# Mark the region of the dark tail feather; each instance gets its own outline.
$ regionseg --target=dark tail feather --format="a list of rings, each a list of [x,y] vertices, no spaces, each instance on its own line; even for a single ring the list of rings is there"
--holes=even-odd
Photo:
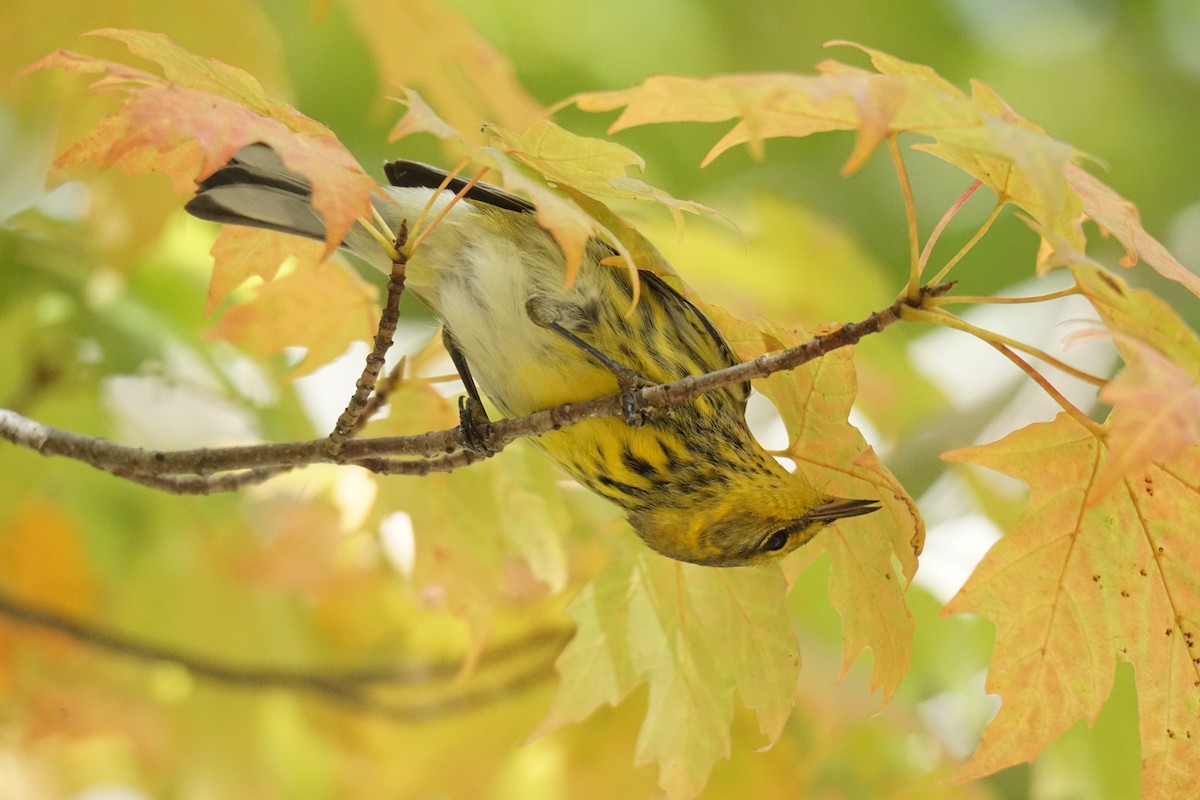
[[[320,217],[311,207],[311,187],[304,177],[287,169],[282,160],[269,146],[255,143],[241,149],[229,163],[200,183],[196,196],[184,206],[187,211],[198,218],[224,224],[232,224],[263,228],[320,240],[325,238],[325,227]]]

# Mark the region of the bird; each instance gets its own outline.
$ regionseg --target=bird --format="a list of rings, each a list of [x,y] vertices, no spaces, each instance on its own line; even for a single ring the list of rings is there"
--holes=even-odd
[[[421,218],[445,214],[416,245],[405,267],[406,285],[443,324],[443,339],[467,390],[464,435],[484,413],[480,390],[505,417],[514,417],[709,372],[739,363],[722,334],[701,310],[651,270],[639,270],[636,306],[634,278],[627,269],[611,266],[617,250],[597,237],[588,240],[577,277],[568,284],[564,253],[529,201],[490,184],[469,182],[417,161],[391,161],[383,167],[387,181],[372,198],[375,213],[394,237]],[[832,497],[780,464],[754,437],[744,416],[751,386],[746,382],[723,387],[686,402],[645,414],[595,418],[537,436],[534,443],[579,483],[623,508],[631,527],[652,550],[676,560],[709,566],[747,566],[774,561],[804,544],[831,523],[879,510],[878,500]],[[312,206],[312,184],[264,143],[243,146],[229,162],[202,180],[185,208],[193,216],[219,223],[263,228],[317,240],[326,239],[325,223]],[[359,221],[344,237],[342,246],[384,273],[393,265],[386,247]]]

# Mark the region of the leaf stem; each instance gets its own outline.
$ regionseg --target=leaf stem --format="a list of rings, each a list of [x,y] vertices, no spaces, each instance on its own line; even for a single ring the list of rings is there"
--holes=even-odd
[[[483,167],[472,177],[464,185],[428,225],[423,228],[415,237],[408,253],[414,252],[423,240],[446,216],[457,203],[461,201],[487,172],[489,168]],[[431,196],[431,200],[439,196],[452,177],[453,173],[446,178],[436,193]],[[431,206],[427,205],[422,213],[423,217]]]
[[[971,184],[948,210],[939,221],[928,239],[920,256],[920,269],[922,272],[927,264],[933,248],[947,224],[958,212],[967,201],[981,185],[981,181],[977,180]]]
[[[400,251],[396,245],[396,238],[390,227],[384,219],[376,206],[371,203],[372,220],[369,221],[361,217],[357,218],[359,223],[384,249],[386,253],[393,263],[400,261],[402,257]]]
[[[1016,365],[1055,400],[1058,405],[1079,424],[1099,439],[1105,437],[1105,430],[1101,425],[1090,418],[1056,389],[1047,379],[1027,362],[1021,358],[1008,347],[995,341],[987,342]]]
[[[1080,294],[1079,286],[1072,286],[1062,290],[1033,296],[1014,297],[968,296],[964,295],[929,298],[927,304],[931,306],[939,306],[953,304],[1014,304],[1037,303]]]
[[[970,334],[989,344],[1002,344],[1036,358],[1088,383],[1098,386],[1103,386],[1108,382],[1104,379],[1087,373],[1037,348],[1006,336],[971,324],[952,314],[940,309],[922,309],[906,306],[901,309],[902,316],[905,320],[926,322],[956,329]]]
[[[998,217],[1001,211],[1007,202],[1005,198],[1001,197],[976,233],[972,237],[947,263],[930,283],[935,285],[943,281],[953,267],[967,255],[987,232]]]
[[[905,299],[911,303],[916,302],[920,296],[921,284],[920,280],[921,268],[919,245],[919,235],[916,214],[915,203],[909,178],[898,143],[897,136],[894,132],[887,136],[888,147],[899,181],[904,201],[907,221],[910,258],[910,273],[905,292]]]

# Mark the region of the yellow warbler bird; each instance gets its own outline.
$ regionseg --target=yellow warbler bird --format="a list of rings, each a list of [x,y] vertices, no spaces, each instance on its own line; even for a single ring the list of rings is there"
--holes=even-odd
[[[588,244],[578,278],[567,288],[563,253],[551,234],[537,223],[530,204],[495,187],[477,183],[417,245],[406,267],[406,284],[443,322],[447,342],[471,396],[477,385],[505,415],[515,416],[614,394],[631,382],[665,383],[738,363],[721,334],[694,305],[649,271],[640,273],[641,297],[631,315],[632,283],[627,271],[600,264],[616,252],[598,239]],[[616,418],[591,419],[538,437],[537,444],[579,482],[624,508],[634,529],[651,548],[671,558],[704,565],[732,566],[762,563],[792,552],[833,521],[876,511],[878,502],[829,497],[783,467],[758,444],[744,420],[749,383],[718,389],[687,403],[652,413],[637,427]],[[311,185],[264,145],[250,145],[201,184],[186,210],[199,217],[223,223],[261,227],[322,240],[326,229],[311,205]],[[414,222],[430,202],[432,216],[444,209],[466,182],[456,178],[435,198],[446,173],[411,162],[393,162],[384,167],[392,186],[382,187],[375,208],[394,234]],[[344,241],[346,247],[386,273],[392,265],[383,245],[357,224]]]

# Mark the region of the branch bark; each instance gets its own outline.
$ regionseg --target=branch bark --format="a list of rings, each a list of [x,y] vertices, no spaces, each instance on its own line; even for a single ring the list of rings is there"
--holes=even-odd
[[[490,456],[469,450],[460,428],[409,436],[348,439],[367,403],[359,404],[357,394],[342,422],[330,437],[305,441],[177,451],[157,451],[125,446],[44,425],[9,409],[0,409],[0,438],[42,454],[72,458],[124,478],[171,493],[203,493],[234,490],[291,469],[315,463],[355,465],[382,474],[422,475],[459,469]],[[900,320],[904,307],[921,307],[927,298],[944,295],[953,284],[924,287],[914,301],[904,298],[860,321],[847,324],[793,347],[713,372],[635,391],[637,407],[650,410],[690,401],[703,394],[731,384],[759,378],[796,367],[883,330]],[[479,432],[496,452],[519,438],[538,435],[599,417],[623,416],[622,396],[616,395],[564,405],[519,418],[494,421],[479,426]],[[375,363],[370,385],[379,370]]]
[[[460,660],[423,661],[403,660],[376,667],[335,670],[303,669],[233,663],[108,631],[87,622],[28,604],[0,589],[0,615],[15,624],[35,627],[123,657],[152,663],[170,662],[185,668],[195,677],[234,687],[249,688],[279,688],[310,693],[354,710],[380,714],[401,722],[414,722],[461,712],[531,686],[551,676],[554,659],[571,634],[568,628],[544,628],[487,650],[478,658],[477,669],[506,673],[492,680],[465,687],[457,684],[463,667]],[[379,691],[398,688],[421,689],[425,697],[404,702],[386,702],[378,696]]]

